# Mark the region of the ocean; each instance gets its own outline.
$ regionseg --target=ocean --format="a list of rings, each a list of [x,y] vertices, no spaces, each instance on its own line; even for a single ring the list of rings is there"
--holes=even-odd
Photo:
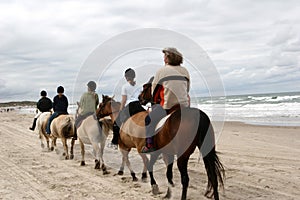
[[[291,92],[287,93],[277,93],[259,94],[237,95],[222,97],[192,97],[191,102],[191,107],[196,107],[208,114],[212,121],[217,121],[221,122],[226,121],[237,121],[250,124],[261,125],[284,126],[300,126],[300,92]],[[29,107],[24,107],[22,108],[18,108],[19,112],[35,114],[35,108]],[[75,114],[77,106],[75,105],[69,105],[69,113]]]
[[[259,94],[237,95],[222,97],[202,97],[192,98],[191,104],[197,107],[207,113],[212,119],[216,121],[237,121],[244,122],[250,124],[261,125],[284,126],[300,126],[300,92],[289,92],[287,93],[277,93]]]

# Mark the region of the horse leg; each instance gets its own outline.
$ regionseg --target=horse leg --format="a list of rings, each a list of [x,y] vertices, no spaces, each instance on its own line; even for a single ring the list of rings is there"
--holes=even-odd
[[[94,169],[100,169],[100,161],[99,156],[100,152],[99,154],[100,151],[99,144],[95,142],[92,142],[94,156],[95,158],[95,165]]]
[[[118,172],[118,175],[123,175],[124,173],[125,159],[125,157],[123,151],[126,151],[121,149],[120,150],[122,154],[122,160],[120,168]]]
[[[105,144],[106,138],[101,142],[99,156],[100,156],[101,164],[102,162],[101,168],[103,172],[103,175],[109,174],[109,172],[108,172],[106,167],[104,163],[103,155]]]
[[[122,151],[123,159],[124,159],[127,166],[131,173],[132,178],[134,182],[137,181],[138,181],[138,179],[135,174],[135,173],[132,168],[131,165],[130,161],[129,160],[128,155],[130,151],[122,150],[121,153]]]
[[[63,137],[62,136],[61,140],[63,144],[64,150],[63,156],[65,156],[65,159],[68,160],[69,159],[68,148],[67,143],[67,139]]]
[[[81,150],[81,155],[82,157],[81,162],[81,166],[85,166],[85,149],[84,144],[79,137],[79,141]]]
[[[55,149],[57,152],[56,145],[56,139],[58,138],[54,137],[52,139],[51,145],[51,149],[49,150],[53,151]]]
[[[39,137],[41,144],[41,148],[45,148],[43,147],[45,146],[43,142],[43,137],[41,131],[39,131]]]
[[[73,154],[74,148],[75,140],[73,137],[71,140],[71,144],[70,155],[70,159],[73,159],[74,157],[74,152]]]
[[[171,155],[163,154],[164,161],[167,167],[167,171],[166,174],[168,181],[168,186],[167,195],[166,193],[165,198],[169,199],[170,197],[171,199],[172,193],[171,187],[174,187],[173,178],[173,169],[174,155]]]
[[[147,156],[145,154],[141,153],[140,154],[140,155],[142,158],[144,165],[142,175],[142,181],[145,182],[146,182],[147,178],[147,166],[149,161]]]
[[[152,189],[152,193],[155,195],[157,195],[159,193],[159,189],[154,177],[153,172],[153,168],[154,164],[156,161],[159,155],[160,154],[155,152],[151,154],[149,163],[148,164],[148,170],[150,177],[150,181]]]
[[[189,157],[181,156],[177,161],[177,165],[180,172],[181,177],[182,191],[181,200],[186,200],[187,191],[189,183],[189,178],[187,170],[187,168]]]

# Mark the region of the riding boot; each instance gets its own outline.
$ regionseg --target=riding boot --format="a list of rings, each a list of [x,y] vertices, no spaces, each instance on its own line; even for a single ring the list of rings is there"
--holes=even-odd
[[[33,122],[32,127],[29,127],[30,130],[34,131],[36,126],[37,118],[34,118]]]

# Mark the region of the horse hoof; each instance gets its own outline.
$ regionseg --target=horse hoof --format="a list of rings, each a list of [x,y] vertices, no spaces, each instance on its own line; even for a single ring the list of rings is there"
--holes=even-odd
[[[137,177],[133,177],[133,182],[137,182],[138,180],[138,178]]]
[[[147,178],[147,174],[148,173],[144,172],[142,174],[142,181],[145,182],[146,182]]]
[[[110,173],[110,172],[106,170],[104,172],[103,170],[103,175],[111,174]]]
[[[157,184],[153,184],[155,185],[152,185],[152,192],[154,195],[158,195],[159,193],[159,189]]]
[[[81,161],[81,166],[85,166],[85,161]]]
[[[71,154],[70,157],[70,159],[73,159],[74,157],[75,156]]]
[[[61,155],[65,156],[67,154],[64,153]]]
[[[95,161],[95,169],[100,169],[100,161],[96,160]]]
[[[65,156],[65,160],[69,160],[69,156]]]
[[[142,177],[142,180],[141,178],[142,182],[146,183],[147,181],[147,177]]]
[[[52,147],[51,146],[50,151],[53,151],[54,149],[54,147]]]
[[[122,171],[118,171],[117,175],[118,174],[119,175],[123,175],[125,173]]]
[[[165,199],[170,199],[172,195],[172,193],[169,187],[167,191],[167,192],[164,198]]]
[[[41,148],[44,148],[46,146],[43,144],[41,144]]]

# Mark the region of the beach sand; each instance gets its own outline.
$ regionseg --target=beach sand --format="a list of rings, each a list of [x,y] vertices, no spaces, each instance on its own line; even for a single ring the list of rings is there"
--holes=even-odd
[[[121,162],[120,152],[109,148],[105,148],[104,158],[110,172],[108,175],[103,175],[101,171],[94,169],[94,161],[91,153],[91,147],[87,145],[86,166],[80,166],[80,147],[77,140],[75,147],[75,158],[71,160],[64,160],[62,156],[62,144],[58,138],[59,154],[41,148],[37,132],[33,132],[28,129],[32,122],[33,114],[18,114],[16,110],[8,113],[0,113],[0,147],[1,151],[0,158],[0,199],[161,199],[165,194],[167,187],[167,181],[165,177],[165,169],[160,159],[156,166],[154,173],[162,193],[156,196],[152,195],[149,180],[145,183],[140,180],[132,183],[130,174],[126,168],[124,176],[115,175]],[[220,199],[300,199],[300,127],[278,127],[249,125],[237,122],[226,122],[218,141],[217,146],[220,158],[226,169],[225,189],[220,189]],[[190,159],[189,164],[190,185],[188,191],[188,199],[207,199],[203,196],[206,188],[207,180],[204,164],[197,149]],[[139,179],[141,176],[142,161],[134,149],[130,155],[130,159]],[[180,177],[176,165],[174,165],[174,179],[175,185],[172,199],[180,199],[181,190]]]

